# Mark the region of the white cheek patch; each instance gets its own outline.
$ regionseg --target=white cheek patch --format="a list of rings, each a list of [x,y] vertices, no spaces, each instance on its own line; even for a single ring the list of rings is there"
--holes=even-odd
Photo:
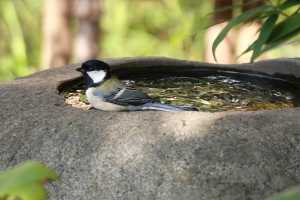
[[[105,77],[106,75],[106,71],[102,70],[98,71],[91,71],[87,72],[87,73],[91,79],[92,79],[94,83],[98,83],[102,81]]]

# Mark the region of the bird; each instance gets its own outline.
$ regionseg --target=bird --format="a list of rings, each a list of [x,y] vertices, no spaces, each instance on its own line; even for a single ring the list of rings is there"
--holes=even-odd
[[[85,94],[88,100],[93,107],[99,110],[108,111],[141,111],[145,110],[168,111],[198,111],[198,109],[194,107],[186,106],[175,106],[164,104],[159,101],[140,91],[132,87],[128,86],[112,74],[110,66],[106,63],[100,60],[89,60],[80,65],[82,66],[76,69],[76,70],[82,73],[84,77],[85,87]]]

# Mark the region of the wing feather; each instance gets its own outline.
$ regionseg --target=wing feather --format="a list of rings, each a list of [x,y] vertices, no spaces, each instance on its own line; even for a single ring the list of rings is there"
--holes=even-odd
[[[128,87],[123,83],[117,79],[114,78],[109,81],[106,82],[101,86],[93,91],[93,95],[98,96],[96,97],[102,98],[103,101],[105,101],[121,105],[141,105],[147,103],[158,103],[159,101],[150,97],[150,96],[135,89],[130,87]],[[116,87],[109,87],[110,85],[108,84],[112,84]]]
[[[146,94],[139,91],[135,89],[127,87],[122,93],[122,94],[115,98],[113,102],[118,103],[126,103],[130,105],[139,105],[147,103],[155,103],[159,102],[157,100],[152,98]]]

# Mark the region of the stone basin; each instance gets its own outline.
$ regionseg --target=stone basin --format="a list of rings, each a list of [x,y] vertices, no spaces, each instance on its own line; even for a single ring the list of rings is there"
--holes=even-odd
[[[166,112],[156,111],[134,112],[109,112],[94,110],[82,110],[68,106],[58,92],[81,79],[81,74],[74,70],[81,64],[74,64],[40,72],[8,82],[0,82],[1,107],[0,112],[0,171],[29,160],[41,161],[60,175],[61,179],[46,185],[51,199],[223,199],[264,199],[288,188],[300,184],[300,107],[265,111],[229,112],[208,113],[204,112]],[[285,79],[296,84],[300,83],[300,60],[296,58],[268,60],[237,65],[221,65],[165,58],[149,57],[151,58],[134,58],[102,59],[110,64],[116,73],[127,67],[158,67],[163,69],[171,66],[191,68],[196,67],[260,74]]]

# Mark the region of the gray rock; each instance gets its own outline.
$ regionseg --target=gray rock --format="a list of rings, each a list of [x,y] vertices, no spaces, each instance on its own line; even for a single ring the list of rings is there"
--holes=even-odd
[[[41,161],[61,175],[61,180],[46,185],[51,199],[201,199],[225,200],[256,199],[263,199],[292,186],[300,183],[300,108],[292,108],[268,111],[242,112],[223,112],[215,113],[193,112],[106,112],[95,110],[82,110],[66,105],[63,98],[58,95],[57,86],[65,80],[76,79],[81,75],[74,69],[80,65],[76,64],[39,72],[10,82],[0,82],[0,97],[1,101],[0,118],[0,171],[28,160]],[[165,66],[169,65],[235,68],[242,71],[250,71],[254,69],[269,75],[287,75],[292,73],[296,79],[300,77],[300,61],[296,59],[280,59],[241,65],[225,66],[162,58],[124,58],[120,59],[104,59],[116,69],[130,65],[143,66]]]

